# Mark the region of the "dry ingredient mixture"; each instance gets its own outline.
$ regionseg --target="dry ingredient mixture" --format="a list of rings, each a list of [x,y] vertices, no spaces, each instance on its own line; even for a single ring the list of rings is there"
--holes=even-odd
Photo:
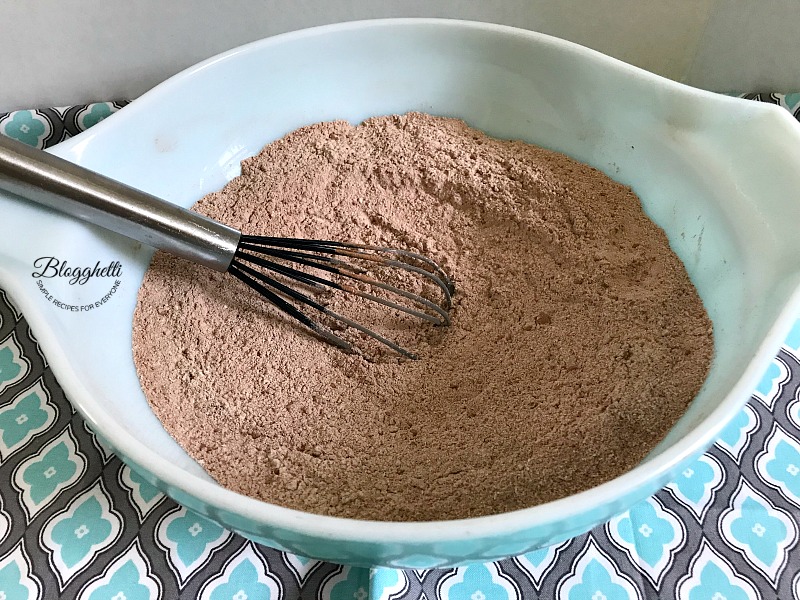
[[[520,142],[494,140],[456,120],[415,113],[370,119],[357,127],[341,121],[306,126],[271,144],[242,164],[242,175],[195,205],[198,211],[252,234],[341,240],[403,247],[423,252],[441,263],[457,284],[451,327],[445,329],[402,319],[384,308],[377,317],[352,299],[329,299],[421,355],[414,362],[368,346],[365,355],[349,355],[318,340],[233,278],[157,253],[141,287],[134,323],[134,355],[141,382],[154,411],[177,441],[225,487],[277,504],[322,514],[379,520],[423,520],[473,517],[532,506],[595,486],[632,468],[662,439],[695,395],[707,374],[713,350],[711,324],[690,281],[662,231],[647,218],[633,192],[594,169],[562,155]]]

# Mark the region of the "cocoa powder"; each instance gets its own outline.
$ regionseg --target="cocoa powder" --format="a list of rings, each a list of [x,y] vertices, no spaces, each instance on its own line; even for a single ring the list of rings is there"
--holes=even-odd
[[[413,114],[370,119],[357,127],[341,121],[304,127],[271,144],[242,164],[242,175],[195,205],[198,211],[251,234],[328,239],[402,247],[425,253],[442,264],[457,286],[450,328],[437,328],[373,310],[349,298],[326,298],[421,355],[418,362],[400,358],[353,337],[365,353],[348,355],[314,337],[233,278],[157,253],[141,287],[134,323],[134,356],[145,395],[168,431],[223,486],[272,503],[322,514],[381,520],[422,520],[464,518],[523,508],[585,490],[630,470],[660,441],[699,390],[713,355],[711,324],[682,264],[670,249],[664,233],[646,217],[634,192],[594,169],[555,152],[518,142],[494,140],[456,120]]]

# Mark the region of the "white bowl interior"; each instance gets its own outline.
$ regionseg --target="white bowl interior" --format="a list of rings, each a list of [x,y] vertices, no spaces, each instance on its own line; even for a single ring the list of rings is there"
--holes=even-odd
[[[268,523],[278,513],[286,524],[310,531],[323,522],[329,535],[371,540],[392,539],[408,554],[409,540],[484,536],[496,545],[503,535],[533,524],[554,524],[550,538],[530,539],[529,549],[585,526],[577,517],[600,504],[607,507],[591,517],[596,523],[624,507],[619,500],[646,496],[660,486],[682,464],[703,450],[746,400],[796,314],[798,270],[793,264],[800,245],[792,230],[800,220],[800,204],[793,197],[800,182],[800,128],[777,109],[705,93],[669,82],[582,48],[539,35],[501,27],[436,21],[408,21],[342,25],[266,40],[209,61],[164,84],[83,135],[55,148],[57,154],[186,207],[238,174],[239,161],[296,127],[323,120],[345,119],[355,123],[371,116],[416,111],[458,117],[496,137],[520,139],[560,151],[602,170],[639,193],[647,213],[665,231],[699,291],[715,327],[716,356],[711,374],[687,414],[648,458],[648,465],[602,487],[594,498],[586,494],[499,518],[438,524],[427,529],[366,527],[362,531],[277,509],[224,492],[177,446],[150,411],[138,383],[131,356],[131,319],[138,287],[151,253],[146,247],[0,195],[0,234],[6,240],[0,252],[0,283],[23,308],[69,396],[99,433],[126,458],[163,481],[208,504],[240,512],[253,522]],[[37,288],[30,267],[39,256],[69,257],[71,264],[122,261],[122,284],[114,298],[98,309],[75,313],[56,309]],[[60,300],[76,304],[104,295],[108,280],[74,287],[51,281]],[[482,548],[444,556],[442,565],[492,555],[489,541]]]

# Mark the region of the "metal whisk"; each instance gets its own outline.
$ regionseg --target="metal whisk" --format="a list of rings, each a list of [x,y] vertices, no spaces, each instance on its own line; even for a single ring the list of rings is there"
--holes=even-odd
[[[358,330],[406,357],[416,358],[414,354],[370,328],[328,308],[314,293],[323,290],[337,290],[437,325],[448,325],[453,284],[442,268],[429,258],[407,250],[331,241],[244,235],[233,228],[81,167],[53,155],[0,136],[0,188],[17,195],[215,270],[232,274],[323,339],[347,351],[353,351],[352,345],[320,321],[309,316],[306,309],[310,308],[342,326]],[[382,280],[375,271],[387,269],[398,270],[421,278],[438,291],[440,298],[435,300]]]

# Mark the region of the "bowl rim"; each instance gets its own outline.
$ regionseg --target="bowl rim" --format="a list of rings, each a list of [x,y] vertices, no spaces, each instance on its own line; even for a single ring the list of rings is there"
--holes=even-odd
[[[591,509],[635,493],[644,481],[665,480],[670,470],[678,463],[699,455],[710,446],[727,423],[743,406],[795,320],[800,308],[800,288],[796,288],[788,299],[742,375],[713,412],[674,444],[647,462],[599,486],[543,504],[504,513],[454,520],[397,522],[353,519],[309,513],[254,499],[182,470],[137,439],[105,411],[100,400],[94,399],[73,372],[66,357],[57,352],[49,362],[62,386],[69,391],[68,396],[92,429],[108,440],[113,448],[175,491],[191,496],[215,507],[272,526],[312,536],[384,545],[397,542],[436,543],[500,536],[547,525],[558,515],[559,520],[582,514]],[[89,130],[51,148],[51,152],[70,158],[73,149],[135,114],[210,66],[270,47],[311,37],[375,28],[420,27],[466,29],[537,42],[629,74],[669,91],[741,111],[746,103],[752,115],[785,120],[800,140],[800,125],[780,108],[698,89],[665,78],[578,44],[545,34],[506,25],[445,18],[386,18],[343,22],[283,33],[239,46],[211,57],[185,69],[161,83]],[[48,329],[34,311],[28,320],[40,327],[43,345],[47,346]],[[13,278],[9,284],[11,293],[16,286]]]

